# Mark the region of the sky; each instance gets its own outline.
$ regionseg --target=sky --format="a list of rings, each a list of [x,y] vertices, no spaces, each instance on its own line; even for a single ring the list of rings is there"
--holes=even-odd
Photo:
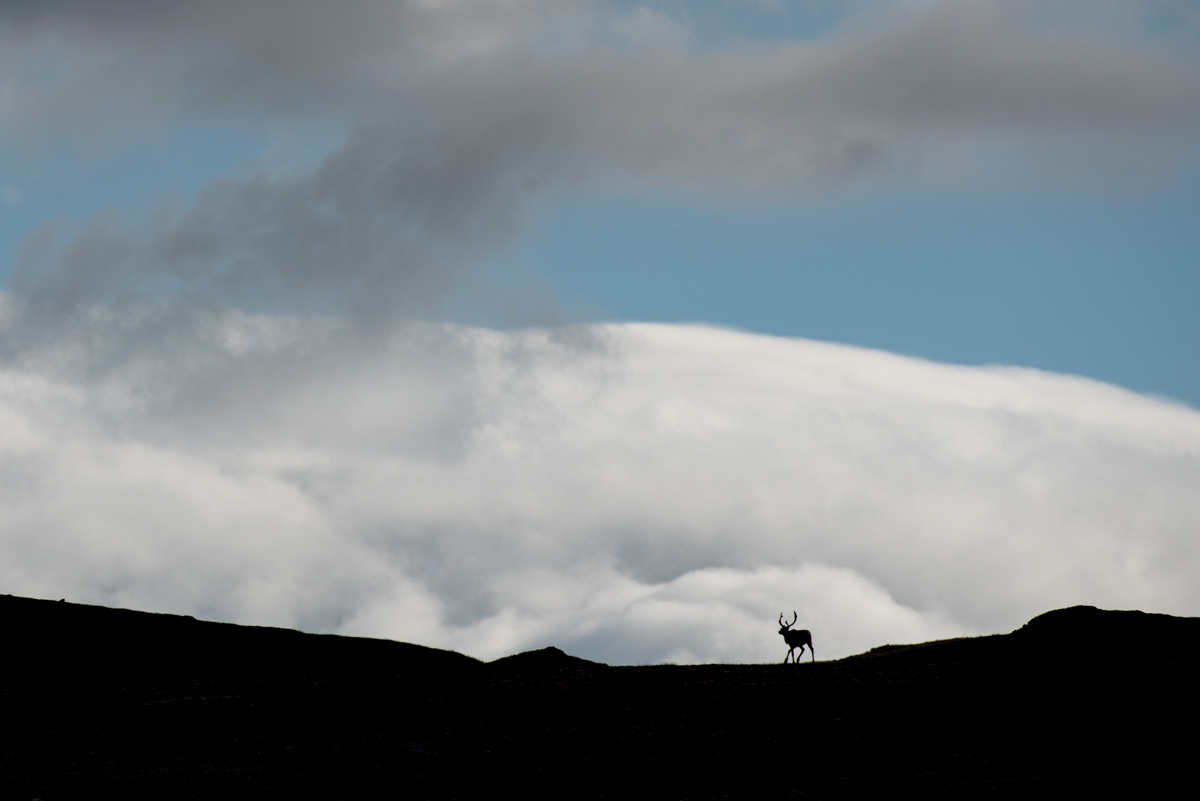
[[[1048,609],[1079,603],[1197,616],[1200,500],[1200,225],[1200,12],[1187,2],[920,0],[362,0],[334,5],[313,0],[23,0],[0,11],[0,592],[416,642],[489,659],[548,644],[610,664],[779,661],[778,612],[795,610],[823,658],[884,644],[1007,631]]]

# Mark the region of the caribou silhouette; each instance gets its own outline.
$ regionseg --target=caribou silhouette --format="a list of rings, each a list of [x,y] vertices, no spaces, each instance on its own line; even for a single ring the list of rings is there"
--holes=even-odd
[[[815,652],[812,645],[811,633],[807,630],[794,630],[790,628],[798,621],[798,614],[794,611],[794,618],[792,622],[785,625],[782,612],[779,618],[780,627],[779,632],[784,638],[789,647],[788,653],[784,661],[785,665],[790,657],[794,663],[798,663],[798,657],[803,654],[804,648],[808,647],[810,654],[810,659],[815,663]],[[801,649],[798,655],[794,654],[797,648]]]

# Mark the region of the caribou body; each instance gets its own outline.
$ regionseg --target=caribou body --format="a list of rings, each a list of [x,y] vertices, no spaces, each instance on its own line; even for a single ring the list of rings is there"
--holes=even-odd
[[[794,663],[798,662],[798,657],[803,654],[804,648],[808,647],[811,660],[815,662],[815,654],[812,644],[811,633],[807,630],[795,630],[791,628],[798,620],[798,614],[794,610],[794,618],[792,622],[785,625],[782,612],[779,618],[780,627],[779,632],[784,638],[789,650],[783,664],[787,664],[789,657]],[[794,653],[797,648],[801,649],[798,655]]]

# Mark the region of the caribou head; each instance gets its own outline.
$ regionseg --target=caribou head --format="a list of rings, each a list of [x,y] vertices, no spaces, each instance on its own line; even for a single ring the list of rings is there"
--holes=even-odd
[[[794,663],[798,662],[798,657],[803,654],[804,648],[808,647],[811,660],[815,662],[815,654],[812,644],[811,633],[807,630],[793,630],[792,628],[798,620],[798,614],[794,611],[794,618],[792,622],[785,625],[782,612],[779,618],[780,629],[779,634],[783,636],[790,649],[784,661],[785,665],[790,657]],[[799,654],[793,654],[798,647],[800,650]]]

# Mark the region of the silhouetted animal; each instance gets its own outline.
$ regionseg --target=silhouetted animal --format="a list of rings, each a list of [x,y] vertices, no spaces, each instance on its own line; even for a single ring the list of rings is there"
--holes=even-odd
[[[794,620],[785,625],[782,612],[779,618],[780,627],[779,632],[784,638],[789,647],[789,651],[784,661],[785,665],[790,657],[794,663],[798,662],[798,656],[802,654],[806,645],[809,650],[811,660],[815,662],[815,654],[812,644],[811,633],[807,630],[795,630],[791,628],[799,618],[794,610]],[[800,654],[796,656],[793,652],[799,647]]]

